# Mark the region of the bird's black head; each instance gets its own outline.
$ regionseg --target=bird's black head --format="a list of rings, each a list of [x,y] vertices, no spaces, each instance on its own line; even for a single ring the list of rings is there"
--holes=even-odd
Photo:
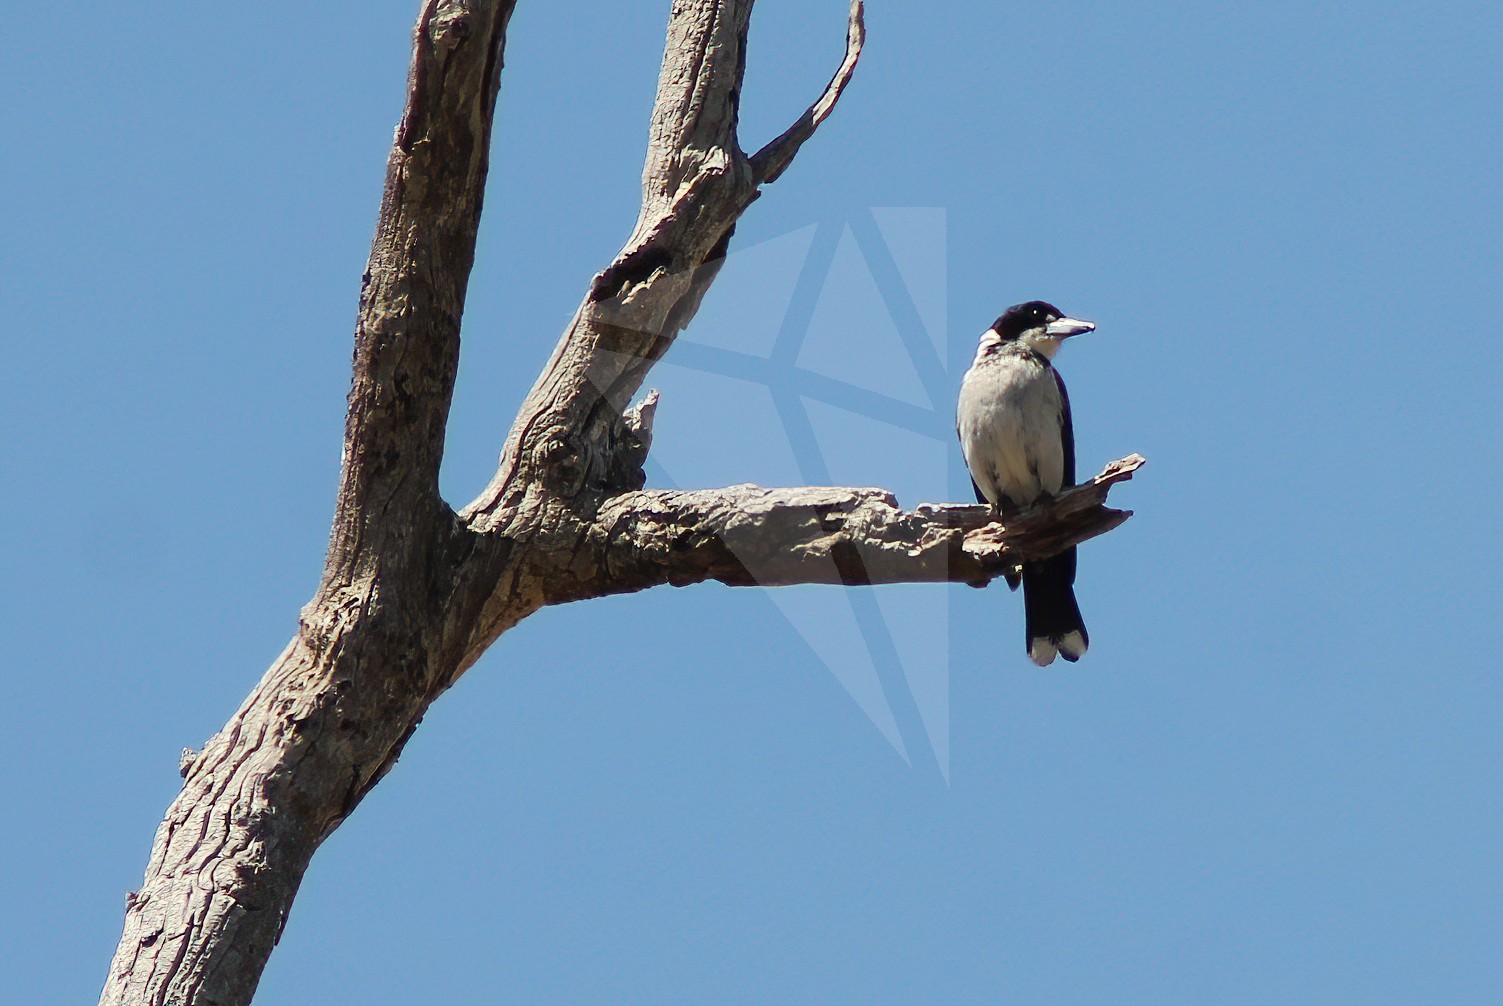
[[[1026,332],[1041,328],[1064,317],[1063,312],[1052,304],[1039,300],[1035,300],[1009,307],[991,326],[1003,342],[1016,340]]]
[[[1019,344],[1048,360],[1053,358],[1063,340],[1096,329],[1093,323],[1065,316],[1058,308],[1045,301],[1030,301],[1008,308],[982,336],[978,347],[976,363],[997,353],[1010,344]]]

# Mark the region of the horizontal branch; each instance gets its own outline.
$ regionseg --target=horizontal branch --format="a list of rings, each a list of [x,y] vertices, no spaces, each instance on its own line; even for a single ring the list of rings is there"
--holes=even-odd
[[[1117,527],[1132,514],[1104,506],[1111,486],[1129,479],[1145,459],[1133,455],[1110,464],[1098,477],[1030,510],[1002,518],[989,506],[944,504],[902,510],[892,495],[879,489],[822,487],[769,489],[748,485],[697,491],[647,490],[620,494],[603,505],[592,535],[601,574],[585,593],[551,598],[554,602],[603,593],[630,592],[665,583],[679,586],[714,580],[733,586],[776,586],[812,583],[854,585],[907,582],[960,582],[980,587],[1024,562],[1042,559]]]

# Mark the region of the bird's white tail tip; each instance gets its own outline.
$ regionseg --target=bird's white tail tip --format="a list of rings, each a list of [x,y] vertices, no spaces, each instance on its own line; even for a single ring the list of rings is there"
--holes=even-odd
[[[1077,660],[1087,652],[1088,643],[1082,632],[1076,630],[1067,633],[1059,639],[1057,646],[1061,654],[1068,660]]]
[[[1077,661],[1088,650],[1088,642],[1081,631],[1071,631],[1058,638],[1042,636],[1035,637],[1030,641],[1029,655],[1032,662],[1041,667],[1050,665],[1058,655],[1071,662]]]

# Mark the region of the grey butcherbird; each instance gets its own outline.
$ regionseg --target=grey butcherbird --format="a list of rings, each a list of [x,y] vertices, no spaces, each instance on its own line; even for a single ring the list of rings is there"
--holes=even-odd
[[[1033,301],[1009,307],[981,337],[974,360],[963,378],[957,409],[957,430],[979,502],[990,503],[1004,513],[1020,510],[1075,483],[1074,437],[1069,400],[1064,384],[1051,362],[1063,339],[1094,330],[1095,324],[1071,318],[1047,302]],[[1034,664],[1046,667],[1058,654],[1073,663],[1085,653],[1090,641],[1073,592],[1077,553],[1073,547],[1055,557],[1022,565],[1027,650]],[[1008,584],[1016,590],[1020,578],[1009,573]]]

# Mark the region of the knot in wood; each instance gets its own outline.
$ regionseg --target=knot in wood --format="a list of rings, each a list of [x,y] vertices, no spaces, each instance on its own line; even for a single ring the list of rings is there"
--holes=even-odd
[[[550,466],[562,463],[572,456],[575,451],[566,432],[558,429],[545,435],[537,447],[537,456]]]
[[[565,496],[572,496],[582,488],[584,480],[584,467],[579,447],[574,436],[568,430],[554,429],[545,435],[537,446],[537,457],[542,461],[544,482],[551,490]]]

